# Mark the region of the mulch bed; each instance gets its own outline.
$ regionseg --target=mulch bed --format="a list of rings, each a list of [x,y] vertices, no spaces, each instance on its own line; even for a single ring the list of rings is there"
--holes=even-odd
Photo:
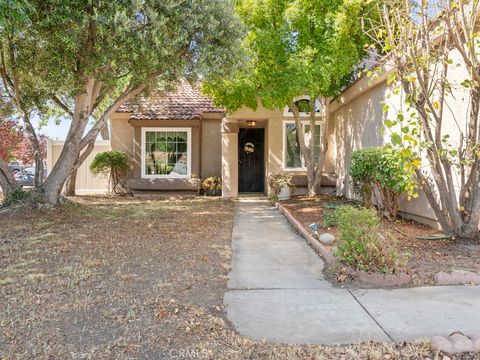
[[[235,204],[218,199],[195,199],[180,201],[153,201],[111,198],[82,197],[54,210],[3,212],[0,216],[0,358],[5,359],[339,359],[442,359],[444,355],[430,349],[429,343],[401,344],[356,344],[348,346],[310,346],[278,345],[249,340],[237,334],[225,318],[223,301],[231,258],[230,244]],[[461,354],[449,359],[475,359],[475,354]]]
[[[393,222],[384,221],[382,230],[398,239],[399,250],[403,253],[409,254],[408,272],[412,277],[413,286],[434,285],[434,275],[441,271],[463,270],[476,271],[480,265],[480,247],[474,246],[461,245],[451,240],[420,240],[415,237],[427,237],[441,235],[439,231],[428,226],[407,220],[399,219]],[[339,197],[325,195],[314,198],[302,197],[296,197],[281,203],[293,216],[307,228],[309,224],[316,223],[321,225],[323,221],[322,214],[326,211],[333,211],[325,205],[338,203]],[[320,229],[319,233],[328,232],[338,237],[338,230],[334,228]],[[329,274],[332,280],[345,280],[341,274]],[[409,236],[403,235],[390,227],[393,226]]]

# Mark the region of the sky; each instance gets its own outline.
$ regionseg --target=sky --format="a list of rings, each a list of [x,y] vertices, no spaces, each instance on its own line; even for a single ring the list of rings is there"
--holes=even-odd
[[[53,121],[49,121],[46,126],[39,128],[39,118],[33,118],[32,120],[33,126],[37,129],[39,133],[44,134],[48,137],[52,139],[65,140],[70,126],[70,120],[65,120],[61,121],[58,125]],[[88,131],[91,127],[90,123],[85,130]]]

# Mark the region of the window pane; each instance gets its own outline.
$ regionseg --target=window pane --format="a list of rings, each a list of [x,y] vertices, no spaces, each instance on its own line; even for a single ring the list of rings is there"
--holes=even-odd
[[[285,124],[286,128],[286,138],[284,139],[286,146],[285,163],[287,168],[301,168],[302,166],[301,160],[299,143],[295,125],[293,124]]]
[[[188,132],[184,131],[159,131],[155,132],[146,132],[145,153],[145,175],[168,175],[172,176],[179,175],[188,175],[188,160],[187,156]]]

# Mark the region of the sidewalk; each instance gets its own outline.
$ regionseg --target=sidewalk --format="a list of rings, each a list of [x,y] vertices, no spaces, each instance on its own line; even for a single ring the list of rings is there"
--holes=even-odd
[[[232,241],[233,256],[228,288],[224,299],[227,309],[227,316],[239,333],[253,339],[284,343],[348,344],[357,341],[407,341],[435,335],[448,335],[458,329],[467,335],[480,330],[480,287],[450,286],[387,290],[378,289],[353,291],[335,288],[323,277],[323,262],[293,229],[282,215],[266,201],[250,199],[240,199],[237,204]]]

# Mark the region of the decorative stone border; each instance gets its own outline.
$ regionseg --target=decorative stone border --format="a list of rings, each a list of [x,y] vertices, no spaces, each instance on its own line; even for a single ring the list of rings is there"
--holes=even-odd
[[[347,274],[359,281],[362,284],[374,287],[386,287],[399,286],[409,284],[412,280],[410,275],[405,273],[382,275],[384,274],[376,274],[368,273],[364,271],[356,270],[348,266],[341,265],[347,269]],[[333,254],[330,248],[326,247],[319,241],[297,220],[293,216],[281,203],[276,202],[276,207],[287,219],[298,232],[305,238],[307,242],[324,260],[328,268],[340,265]]]
[[[380,274],[368,273],[364,271],[355,271],[354,277],[361,283],[376,287],[389,287],[406,285],[410,283],[412,279],[410,275],[406,273],[390,274]]]
[[[466,271],[460,270],[455,270],[451,272],[440,272],[435,275],[435,281],[437,285],[465,285],[469,284],[480,285],[480,269],[477,269],[477,272]]]
[[[452,354],[466,352],[480,352],[480,332],[475,333],[470,336],[466,336],[460,332],[457,331],[447,337],[435,336],[431,338],[431,345],[434,349],[442,351],[446,353]]]

